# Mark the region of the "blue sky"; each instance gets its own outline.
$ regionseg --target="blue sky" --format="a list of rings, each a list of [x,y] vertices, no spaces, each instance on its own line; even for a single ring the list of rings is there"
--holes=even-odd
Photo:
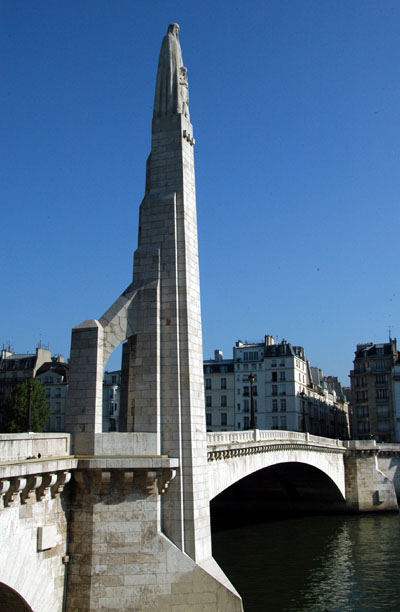
[[[1,251],[0,344],[11,345],[15,352],[33,351],[39,342],[68,357],[71,327],[86,319],[99,317],[131,281],[133,252],[137,243],[138,207],[143,196],[146,158],[149,152],[154,85],[160,44],[169,22],[178,21],[184,62],[188,69],[191,119],[194,126],[204,354],[208,359],[218,347],[229,357],[235,340],[261,340],[266,333],[303,346],[310,361],[346,384],[357,342],[378,342],[399,334],[400,120],[400,3],[396,0],[318,0],[212,1],[57,0],[0,1],[1,99]],[[110,368],[119,366],[115,356]]]

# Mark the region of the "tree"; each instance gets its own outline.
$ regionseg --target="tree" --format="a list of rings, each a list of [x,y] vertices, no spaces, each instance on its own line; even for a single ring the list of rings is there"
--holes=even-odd
[[[28,405],[29,385],[31,385],[31,421],[32,431],[41,432],[44,428],[50,417],[50,408],[46,402],[46,390],[38,380],[31,379],[18,384],[5,401],[4,407],[2,428],[4,433],[16,433],[27,432],[28,424]]]

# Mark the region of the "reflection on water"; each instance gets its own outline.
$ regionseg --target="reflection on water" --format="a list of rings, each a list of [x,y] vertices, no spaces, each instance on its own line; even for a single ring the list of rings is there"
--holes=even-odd
[[[400,520],[398,514],[379,514],[351,516],[316,516],[270,520],[266,523],[213,533],[213,549],[215,557],[243,598],[245,612],[400,612]]]

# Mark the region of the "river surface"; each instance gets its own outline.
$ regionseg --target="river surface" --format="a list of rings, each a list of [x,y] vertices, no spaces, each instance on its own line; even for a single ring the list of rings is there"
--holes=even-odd
[[[213,532],[213,550],[214,556],[242,597],[246,612],[400,612],[400,519],[398,514],[370,514],[360,515],[315,516],[292,518],[270,518],[264,523]]]

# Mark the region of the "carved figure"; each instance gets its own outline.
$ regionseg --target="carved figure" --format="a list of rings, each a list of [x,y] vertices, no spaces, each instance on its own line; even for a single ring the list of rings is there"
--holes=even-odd
[[[167,34],[163,38],[160,52],[156,82],[154,106],[154,117],[159,117],[176,114],[184,114],[189,120],[189,109],[188,105],[189,99],[187,73],[186,69],[183,65],[181,49],[178,36],[179,30],[179,24],[173,23],[168,26]]]

